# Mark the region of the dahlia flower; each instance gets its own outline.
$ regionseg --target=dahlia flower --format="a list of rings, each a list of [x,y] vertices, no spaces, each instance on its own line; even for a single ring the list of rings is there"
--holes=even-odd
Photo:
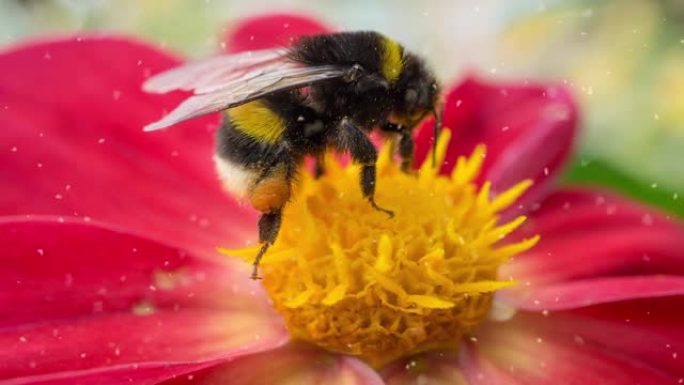
[[[417,132],[416,175],[400,173],[385,148],[379,164],[377,200],[397,212],[394,220],[373,211],[359,193],[355,167],[331,159],[329,173],[317,180],[302,170],[296,196],[288,207],[279,239],[264,259],[262,283],[249,280],[248,265],[220,253],[251,258],[256,234],[256,212],[222,192],[212,167],[213,133],[219,122],[215,115],[196,119],[158,133],[143,133],[141,128],[175,106],[184,95],[145,95],[139,87],[148,76],[179,64],[179,60],[151,46],[130,39],[106,37],[83,37],[22,44],[0,54],[0,161],[3,182],[0,188],[0,384],[674,384],[684,382],[684,226],[661,213],[612,193],[585,187],[561,187],[555,183],[577,133],[578,111],[568,90],[559,86],[484,82],[472,76],[452,87],[445,96],[445,132],[437,142],[437,167],[425,161],[432,146],[429,123]],[[250,49],[283,43],[292,35],[325,31],[320,23],[294,16],[276,15],[245,22],[228,38],[228,49]]]

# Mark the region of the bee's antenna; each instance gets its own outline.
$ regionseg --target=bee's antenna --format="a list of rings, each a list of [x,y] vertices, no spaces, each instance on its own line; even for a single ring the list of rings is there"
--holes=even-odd
[[[432,153],[432,166],[437,168],[436,161],[436,155],[437,145],[439,137],[442,124],[442,120],[443,110],[441,106],[439,107],[435,107],[432,111],[435,118],[435,121],[433,129],[434,133],[434,137]]]

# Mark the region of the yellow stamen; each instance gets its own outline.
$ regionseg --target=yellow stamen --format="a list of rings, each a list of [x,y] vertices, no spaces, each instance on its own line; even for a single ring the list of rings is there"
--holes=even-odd
[[[358,356],[375,366],[431,348],[455,348],[461,336],[473,331],[489,313],[494,292],[515,283],[497,280],[498,267],[511,257],[535,246],[538,236],[502,246],[500,241],[520,226],[527,218],[521,216],[506,223],[500,223],[498,214],[513,203],[532,183],[525,181],[494,197],[490,196],[490,185],[487,181],[480,189],[474,182],[479,173],[486,151],[480,144],[469,158],[461,157],[450,177],[440,175],[430,161],[425,162],[415,176],[403,173],[391,159],[387,145],[379,157],[376,202],[396,212],[393,220],[373,209],[360,192],[358,166],[343,166],[331,157],[327,160],[327,174],[317,180],[304,171],[293,201],[286,207],[282,228],[277,240],[262,260],[263,282],[277,309],[283,316],[293,337],[311,342],[329,350]],[[443,162],[449,140],[449,131],[445,130],[438,140],[436,157],[439,165]],[[249,248],[241,250],[220,250],[226,254],[240,257],[251,263],[257,249]]]

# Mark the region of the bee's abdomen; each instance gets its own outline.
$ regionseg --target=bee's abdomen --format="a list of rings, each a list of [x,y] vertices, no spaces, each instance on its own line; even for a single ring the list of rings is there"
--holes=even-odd
[[[247,167],[244,165],[217,155],[214,158],[216,170],[223,186],[228,192],[237,197],[242,198],[246,197],[251,189],[259,178],[259,174],[258,170]]]
[[[272,143],[268,141],[259,140],[246,133],[242,127],[238,126],[229,118],[225,118],[216,135],[216,150],[215,161],[217,173],[225,189],[235,195],[242,197],[247,196],[255,184],[269,168],[276,164],[281,163],[283,158],[288,156],[286,149],[281,142]]]
[[[286,121],[264,101],[260,100],[256,100],[242,105],[226,111],[226,116],[231,122],[234,129],[240,131],[254,140],[261,143],[278,144],[281,140],[286,128]]]

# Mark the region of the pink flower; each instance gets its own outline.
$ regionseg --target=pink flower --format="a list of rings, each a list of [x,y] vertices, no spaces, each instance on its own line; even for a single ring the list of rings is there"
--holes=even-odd
[[[494,316],[463,341],[457,353],[430,352],[396,361],[376,371],[357,359],[291,341],[280,317],[275,313],[259,283],[249,280],[246,267],[217,255],[216,245],[241,244],[255,237],[256,213],[223,194],[215,178],[211,158],[217,115],[193,120],[159,133],[145,134],[141,128],[175,106],[184,95],[157,96],[143,93],[139,86],[147,76],[177,65],[180,61],[141,43],[115,38],[80,38],[18,46],[0,55],[0,170],[3,180],[0,191],[0,382],[4,384],[224,384],[413,384],[590,384],[676,384],[684,379],[684,227],[660,213],[610,193],[584,188],[560,188],[553,183],[569,153],[577,122],[576,105],[563,87],[488,84],[471,77],[450,90],[446,97],[445,125],[453,130],[443,171],[449,172],[459,155],[469,154],[478,142],[488,145],[480,181],[490,181],[496,194],[529,177],[536,182],[512,211],[528,213],[529,222],[512,236],[511,241],[540,233],[542,242],[500,269],[501,277],[514,277],[520,284],[498,292]],[[229,39],[232,48],[263,48],[302,33],[322,31],[320,24],[300,17],[282,15],[245,22]],[[417,165],[423,161],[431,140],[427,126],[418,132]],[[249,46],[250,36],[259,36],[260,46]]]

